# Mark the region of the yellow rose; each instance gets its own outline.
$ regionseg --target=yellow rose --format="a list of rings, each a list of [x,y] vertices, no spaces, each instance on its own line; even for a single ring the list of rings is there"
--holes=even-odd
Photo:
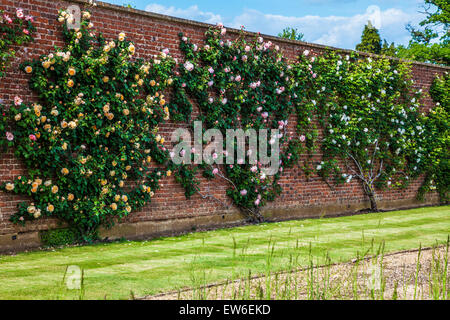
[[[134,55],[135,51],[135,46],[132,44],[130,44],[129,48],[128,48],[130,53],[133,55]]]
[[[115,209],[116,211],[118,207],[116,203],[112,203],[111,205],[111,209],[115,211]]]
[[[119,38],[118,38],[121,42],[125,40],[126,36],[126,34],[122,32],[122,33],[119,34]]]
[[[27,66],[25,69],[25,72],[29,74],[33,71],[33,68],[31,66]]]
[[[14,190],[15,187],[14,184],[10,183],[7,183],[5,187],[5,188],[7,191],[11,191]]]
[[[67,85],[70,89],[71,88],[74,86],[74,81],[71,79],[69,79],[67,83]]]
[[[53,186],[51,190],[53,194],[54,194],[58,193],[59,189],[57,186]]]
[[[71,76],[74,76],[76,73],[76,69],[72,67],[71,66],[68,70],[68,74]]]
[[[49,204],[47,207],[47,211],[49,212],[53,212],[55,208],[52,204]]]
[[[69,170],[67,168],[63,168],[61,171],[62,174],[66,176],[67,175],[69,174]]]
[[[41,210],[36,210],[36,212],[34,214],[34,218],[37,219],[41,216]]]
[[[68,197],[68,201],[73,201],[74,199],[74,195],[73,194],[69,194]]]

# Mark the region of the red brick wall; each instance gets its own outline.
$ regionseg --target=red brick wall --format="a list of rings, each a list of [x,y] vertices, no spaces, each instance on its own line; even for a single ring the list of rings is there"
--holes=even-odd
[[[146,13],[100,3],[96,8],[92,8],[94,27],[108,38],[116,38],[120,32],[125,32],[129,38],[136,43],[138,57],[148,58],[165,48],[169,48],[173,55],[181,59],[181,54],[178,49],[178,33],[182,32],[200,44],[207,26],[203,24]],[[19,7],[35,17],[37,30],[34,43],[18,49],[17,57],[10,67],[6,77],[0,80],[0,98],[7,103],[16,96],[20,96],[27,102],[32,102],[35,98],[28,88],[27,76],[17,70],[22,61],[38,57],[53,50],[54,45],[62,46],[60,24],[56,22],[59,8],[66,8],[71,4],[83,5],[83,1],[18,0],[1,0],[0,9],[12,13]],[[190,200],[186,200],[183,189],[171,178],[165,178],[162,189],[156,193],[152,203],[140,212],[134,213],[128,218],[129,222],[153,221],[201,216],[220,215],[236,211],[225,193],[227,185],[218,180],[210,182],[204,180],[201,186],[204,194],[212,194],[229,206],[227,207],[212,199],[202,199],[198,194]],[[287,172],[281,182],[285,191],[278,200],[268,206],[267,210],[284,210],[288,213],[295,208],[330,206],[354,206],[366,201],[361,186],[356,182],[332,190],[316,176],[306,182],[305,176],[297,167]],[[24,228],[18,227],[9,222],[9,216],[15,212],[17,204],[27,198],[0,193],[0,236],[9,234],[46,229],[58,226],[58,222],[51,220],[43,220],[37,223],[28,225]],[[19,160],[10,152],[0,155],[0,182],[10,181],[16,176],[24,173],[24,169]],[[421,64],[414,64],[414,77],[417,87],[427,91],[435,75],[446,70],[436,66]],[[288,58],[293,59],[306,49],[318,53],[323,50],[321,46],[277,39],[270,37],[272,42],[279,44]],[[380,193],[381,200],[385,201],[414,199],[421,181],[416,181],[407,189]],[[162,131],[168,136],[176,126],[171,124],[163,126]],[[428,109],[431,107],[431,102],[428,98],[425,102]],[[230,30],[230,37],[236,34],[234,30]],[[295,124],[291,120],[292,132]]]

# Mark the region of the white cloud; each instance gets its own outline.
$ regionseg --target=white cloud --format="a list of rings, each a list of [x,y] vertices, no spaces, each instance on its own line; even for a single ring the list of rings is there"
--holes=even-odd
[[[293,27],[305,34],[305,40],[311,42],[327,45],[353,49],[360,40],[362,30],[369,20],[376,22],[376,14],[371,10],[348,17],[344,16],[328,16],[324,17],[316,16],[306,16],[300,17],[265,14],[255,10],[246,9],[241,15],[236,17],[232,23],[233,28],[241,25],[245,25],[247,30],[252,31],[259,31],[263,33],[275,35],[283,29],[287,27]],[[421,20],[419,14],[410,14],[398,9],[389,9],[380,12],[380,18],[376,25],[381,27],[380,29],[381,36],[391,42],[394,41],[400,44],[404,44],[409,40],[409,35],[404,26],[409,22],[416,23]]]
[[[229,21],[223,21],[221,15],[202,11],[195,5],[185,9],[181,9],[173,7],[167,7],[157,4],[149,4],[145,10],[173,16],[195,20],[214,24],[218,22],[223,22],[230,27],[239,28],[244,25],[248,31],[260,32],[265,34],[276,35],[282,30],[287,27],[297,28],[301,32],[305,34],[305,40],[310,42],[344,48],[354,49],[356,45],[360,40],[361,34],[365,24],[371,19],[377,27],[381,26],[380,34],[382,38],[386,38],[389,42],[393,41],[397,44],[407,44],[410,37],[408,33],[405,29],[405,24],[410,23],[417,24],[423,18],[413,9],[409,12],[393,8],[377,12],[372,5],[365,12],[351,16],[325,16],[325,17],[309,15],[305,16],[288,16],[268,14],[252,9],[244,9],[243,12]]]
[[[186,9],[175,8],[174,6],[166,7],[162,5],[156,4],[150,4],[146,6],[146,11],[158,13],[171,16],[204,22],[207,23],[215,24],[222,21],[222,17],[220,15],[209,12],[205,12],[200,10],[196,4]]]

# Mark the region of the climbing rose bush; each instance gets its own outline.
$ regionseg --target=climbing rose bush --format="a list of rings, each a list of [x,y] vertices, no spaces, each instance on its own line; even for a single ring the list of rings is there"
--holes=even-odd
[[[426,156],[424,142],[426,133],[420,112],[422,90],[416,91],[413,87],[409,65],[380,58],[375,59],[359,57],[355,54],[344,56],[331,52],[316,59],[311,66],[313,73],[317,74],[315,86],[317,94],[316,101],[318,105],[317,112],[324,136],[321,142],[324,159],[316,168],[319,174],[326,180],[332,177],[335,183],[348,183],[357,178],[362,184],[365,192],[371,202],[372,210],[377,211],[376,189],[406,186],[411,180],[423,172]]]
[[[0,10],[0,32],[1,36],[0,41],[0,79],[5,75],[5,69],[7,68],[8,64],[15,55],[15,52],[12,46],[25,44],[25,43],[33,41],[33,34],[36,30],[33,24],[34,19],[31,15],[26,15],[23,9],[19,8],[12,14]]]
[[[450,173],[450,157],[449,153],[450,147],[450,76],[448,72],[440,77],[436,77],[430,90],[431,97],[436,104],[433,108],[426,116],[424,120],[424,124],[427,134],[425,137],[424,145],[427,156],[426,161],[426,177],[419,191],[418,198],[423,199],[426,193],[436,190],[439,194],[442,203],[448,203],[450,199],[450,183],[449,179]]]
[[[13,125],[5,135],[15,148],[16,155],[22,159],[28,169],[28,175],[3,184],[2,189],[13,193],[30,195],[33,201],[20,204],[18,212],[10,218],[13,222],[22,224],[44,217],[57,217],[87,235],[93,235],[100,225],[109,226],[150,202],[155,190],[159,189],[159,180],[170,173],[165,169],[168,159],[168,151],[163,147],[164,139],[158,132],[158,125],[170,119],[170,113],[163,91],[172,84],[172,70],[175,63],[166,50],[149,62],[133,59],[136,49],[123,32],[116,39],[109,41],[95,34],[89,12],[84,11],[80,30],[69,30],[66,24],[69,14],[62,10],[58,19],[63,25],[63,33],[66,44],[65,48],[56,48],[54,52],[22,65],[22,70],[30,76],[30,87],[39,97],[39,103],[28,104],[17,96],[6,115]]]
[[[296,93],[298,84],[293,77],[291,67],[283,57],[279,47],[259,36],[253,39],[247,40],[243,32],[233,41],[226,39],[226,29],[221,25],[208,30],[205,35],[205,45],[200,47],[183,34],[180,34],[181,43],[180,47],[185,56],[185,62],[181,67],[175,85],[177,89],[173,101],[181,117],[188,121],[191,119],[192,106],[188,97],[195,99],[200,109],[200,114],[196,121],[201,121],[206,129],[219,129],[225,137],[227,129],[256,129],[278,129],[281,133],[277,136],[269,137],[267,148],[271,149],[274,139],[278,139],[281,147],[280,170],[273,176],[266,176],[262,163],[250,164],[251,154],[247,153],[243,159],[236,159],[235,164],[222,167],[203,166],[205,176],[210,178],[219,177],[228,181],[230,187],[226,194],[253,220],[263,220],[259,210],[269,201],[273,201],[282,191],[279,181],[284,169],[293,165],[297,156],[294,141],[294,132],[288,130],[289,120],[301,99]]]

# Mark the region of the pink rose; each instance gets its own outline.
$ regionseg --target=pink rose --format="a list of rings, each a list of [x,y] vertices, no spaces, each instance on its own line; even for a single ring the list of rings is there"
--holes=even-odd
[[[16,106],[20,106],[21,105],[23,101],[20,97],[16,96],[14,99],[14,103]]]
[[[300,140],[301,142],[305,142],[306,140],[306,138],[303,134],[301,137],[300,135]]]
[[[244,189],[245,190],[243,190],[239,193],[243,196],[246,196],[248,192],[246,192],[248,191]]]
[[[34,134],[30,134],[32,135],[29,135],[29,139],[33,141],[36,141],[37,139],[35,135]]]
[[[10,132],[6,132],[6,139],[9,141],[13,141],[14,139],[14,135]]]
[[[217,175],[219,172],[220,171],[216,168],[211,172],[215,175]]]
[[[24,17],[23,9],[17,9],[16,14],[19,19],[25,18]]]
[[[10,19],[9,15],[4,15],[4,19],[6,20],[8,24],[12,24],[13,22],[11,18]]]

